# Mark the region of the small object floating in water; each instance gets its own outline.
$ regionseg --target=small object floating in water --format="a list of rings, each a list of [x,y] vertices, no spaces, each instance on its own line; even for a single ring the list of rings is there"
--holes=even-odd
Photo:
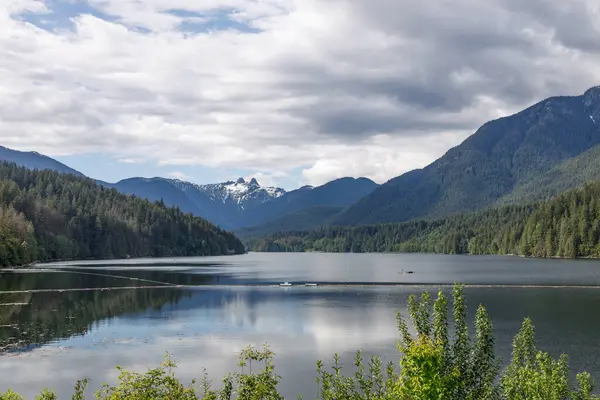
[[[306,283],[305,286],[309,286],[313,287],[318,285],[315,283]]]
[[[409,274],[413,274],[415,272],[412,271],[408,271],[405,273]]]
[[[293,285],[288,282],[283,282],[285,283],[281,283],[280,286],[291,286]]]

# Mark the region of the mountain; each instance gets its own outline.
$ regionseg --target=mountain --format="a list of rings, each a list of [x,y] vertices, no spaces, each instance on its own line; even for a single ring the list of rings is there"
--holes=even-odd
[[[184,211],[202,216],[227,229],[239,229],[245,227],[261,225],[291,213],[316,207],[347,207],[376,188],[377,184],[367,178],[341,178],[317,187],[306,186],[286,193],[284,189],[273,187],[262,187],[254,177],[248,181],[242,178],[236,180],[213,184],[199,185],[179,180],[160,178],[132,178],[115,183],[111,186],[124,193],[132,194],[155,201],[162,199],[167,205],[178,206]]]
[[[29,169],[48,170],[52,170],[57,172],[71,174],[76,176],[83,177],[83,174],[65,165],[54,159],[36,152],[25,152],[14,150],[1,146],[0,147],[0,161],[3,161],[15,164]]]
[[[378,185],[367,178],[340,178],[318,187],[306,186],[287,192],[283,189],[275,187],[262,187],[254,177],[247,181],[243,178],[220,183],[200,185],[180,180],[156,177],[152,178],[133,177],[113,183],[96,180],[97,183],[107,188],[113,188],[124,194],[129,194],[155,202],[161,200],[168,206],[178,207],[182,211],[203,217],[226,229],[239,229],[243,227],[262,225],[270,221],[301,210],[306,210],[316,207],[337,207],[346,208],[375,189]],[[49,170],[84,177],[81,173],[51,158],[36,152],[21,152],[0,146],[0,161],[10,162],[30,169]],[[292,216],[289,222],[297,220],[297,216]],[[314,218],[321,216],[318,211]]]
[[[369,179],[365,178],[356,178],[344,177],[329,182],[323,185],[316,187],[304,187],[288,193],[280,198],[275,207],[281,207],[281,211],[276,212],[280,215],[314,206],[343,207],[350,206],[363,197],[370,193],[378,187],[376,183]]]
[[[307,186],[287,193],[276,200],[268,203],[267,216],[262,215],[262,220],[267,222],[250,224],[243,229],[235,229],[236,233],[242,237],[253,237],[268,234],[279,231],[302,229],[314,229],[330,225],[334,218],[349,206],[370,193],[379,186],[368,178],[353,178],[345,177],[327,183],[318,187]]]
[[[282,196],[286,193],[284,189],[273,187],[262,187],[254,177],[247,182],[243,177],[236,180],[220,183],[200,185],[178,180],[169,180],[175,186],[200,208],[200,213],[216,223],[232,229],[251,223],[259,218],[259,210],[264,208],[266,204]]]
[[[438,217],[462,211],[479,209],[491,205],[527,183],[531,187],[542,187],[542,177],[559,164],[580,155],[600,143],[600,87],[593,87],[580,96],[548,98],[516,114],[486,123],[462,143],[425,168],[409,172],[387,182],[334,219],[336,224],[353,225],[403,221],[423,217]]]
[[[240,254],[245,251],[243,244],[231,233],[226,232],[205,220],[174,208],[167,208],[162,202],[152,203],[147,200],[124,195],[115,190],[106,188],[87,178],[45,170],[30,171],[13,163],[2,162],[0,168],[0,266],[19,265],[36,261],[95,258],[93,259],[139,257],[190,256]]]
[[[208,196],[211,200],[224,203],[229,203],[243,209],[248,205],[261,204],[280,197],[286,193],[284,189],[272,187],[262,187],[254,177],[247,183],[244,178],[240,178],[236,181],[230,181],[222,183],[202,185],[196,185],[181,181],[172,181],[185,191],[192,187]]]
[[[354,178],[346,177],[340,178],[317,187],[305,186],[299,189],[288,192],[281,196],[267,203],[263,207],[251,209],[254,218],[247,220],[246,224],[241,226],[255,226],[264,224],[275,219],[285,219],[287,214],[294,218],[291,214],[301,211],[313,208],[318,211],[318,207],[332,207],[345,208],[353,204],[361,198],[369,194],[379,186],[370,179],[364,178]]]
[[[344,207],[321,206],[317,206],[292,212],[273,219],[261,225],[254,226],[240,229],[235,231],[236,235],[241,238],[250,238],[263,237],[278,232],[285,232],[297,230],[312,230],[327,227],[334,217],[344,210]]]
[[[254,178],[247,182],[242,177],[235,181],[229,181],[215,184],[199,185],[177,179],[155,178],[129,178],[110,185],[121,192],[131,194],[154,201],[163,200],[167,205],[176,206],[185,211],[204,217],[217,224],[229,229],[241,226],[246,219],[251,219],[252,213],[245,218],[248,209],[259,208],[268,202],[284,195],[286,190],[272,187],[262,187]]]
[[[122,193],[136,196],[153,202],[163,200],[166,205],[179,207],[184,212],[188,212],[197,215],[201,215],[205,212],[192,201],[176,186],[170,180],[161,178],[128,178],[113,184],[103,184],[115,189]]]

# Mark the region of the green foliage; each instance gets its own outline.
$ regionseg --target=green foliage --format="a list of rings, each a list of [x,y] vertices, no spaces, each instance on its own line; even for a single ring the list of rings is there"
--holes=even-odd
[[[538,350],[535,343],[535,331],[531,320],[527,317],[513,342],[513,353],[511,362],[501,380],[501,385],[506,398],[510,400],[564,400],[571,399],[575,400],[584,399],[590,400],[600,398],[592,395],[593,386],[589,374],[583,373],[576,376],[580,387],[574,391],[570,390],[568,375],[569,375],[568,358],[563,353],[558,360],[554,360],[549,354]]]
[[[416,338],[412,337],[402,315],[398,314],[397,318],[402,338],[400,349],[403,355],[400,362],[402,370],[398,392],[405,398],[432,399],[481,400],[494,398],[497,394],[497,388],[494,383],[498,370],[498,363],[495,357],[491,323],[484,308],[480,305],[475,321],[476,339],[471,343],[467,321],[467,309],[462,286],[456,284],[453,291],[453,300],[452,313],[455,333],[453,344],[449,345],[447,316],[448,312],[446,295],[440,291],[431,311],[429,294],[425,291],[418,302],[414,296],[409,297],[408,310],[410,319],[416,331]]]
[[[34,400],[57,400],[58,398],[54,392],[48,389],[43,389],[39,395],[35,396]],[[0,400],[25,400],[22,396],[16,393],[9,389],[6,393],[0,393]]]
[[[332,372],[329,372],[324,366],[323,362],[319,360],[317,363],[317,382],[319,389],[319,395],[321,399],[326,400],[349,399],[380,400],[389,399],[395,388],[397,380],[397,376],[392,363],[388,364],[384,373],[381,359],[375,356],[371,358],[365,369],[364,360],[360,351],[358,351],[355,358],[354,363],[355,371],[353,375],[345,376],[342,373],[342,368],[339,355],[335,354],[333,358]]]
[[[273,361],[274,354],[265,343],[260,351],[251,346],[247,347],[241,352],[239,362],[242,372],[231,375],[226,378],[225,385],[227,389],[227,395],[226,399],[230,399],[234,394],[238,400],[283,400],[276,387],[280,380],[280,378],[275,372]],[[264,363],[263,368],[258,372],[252,372],[252,362],[259,363]],[[248,373],[243,372],[247,366]]]
[[[24,400],[24,398],[20,395],[16,393],[9,389],[7,392],[0,394],[0,400]]]
[[[402,349],[403,355],[400,362],[401,370],[401,380],[394,391],[400,398],[441,400],[453,398],[454,394],[458,391],[460,372],[456,369],[451,368],[446,359],[443,346],[428,336],[421,335]]]
[[[198,398],[195,389],[191,386],[185,386],[174,375],[173,369],[176,365],[167,355],[165,360],[158,368],[152,369],[143,374],[125,371],[120,367],[116,367],[120,371],[119,382],[116,386],[112,386],[105,384],[102,389],[96,393],[96,400],[149,400],[160,399],[183,400],[194,400]],[[192,381],[192,385],[196,382]]]
[[[163,202],[154,203],[106,189],[89,179],[45,170],[33,171],[10,164],[0,163],[0,266],[22,265],[36,261],[63,259],[96,259],[153,256],[185,256],[218,255],[245,252],[244,246],[234,235],[224,231],[203,219],[182,212],[177,208],[166,208]]]
[[[87,379],[83,379],[78,381],[75,386],[74,393],[72,397],[72,400],[84,400],[85,398],[85,391],[89,382],[89,380]]]
[[[48,389],[44,389],[40,394],[35,397],[35,400],[57,400],[58,397],[57,396],[54,392]]]
[[[340,357],[335,353],[331,368],[326,368],[321,360],[317,362],[318,399],[327,400],[575,400],[600,400],[593,392],[594,386],[588,373],[577,374],[578,385],[575,389],[570,385],[567,357],[563,355],[555,361],[549,354],[536,349],[534,325],[527,318],[514,339],[512,360],[501,376],[494,350],[493,326],[484,307],[480,305],[473,324],[475,335],[471,338],[467,321],[467,308],[462,286],[456,284],[452,293],[452,307],[449,311],[447,297],[440,291],[432,306],[430,296],[426,291],[418,300],[414,295],[410,297],[407,308],[412,327],[408,326],[403,315],[398,312],[397,319],[401,339],[398,345],[401,354],[399,362],[400,370],[399,376],[391,362],[384,370],[380,357],[372,357],[366,365],[360,350],[354,361],[354,372],[349,375],[343,374]],[[106,384],[96,394],[96,400],[198,400],[283,400],[277,388],[280,381],[273,362],[274,354],[265,344],[261,349],[247,347],[240,354],[239,365],[241,372],[229,374],[224,378],[220,389],[213,389],[205,371],[198,391],[194,381],[185,386],[174,374],[175,363],[168,356],[160,366],[143,373],[129,372],[119,368],[120,373],[117,384],[113,386]],[[82,400],[88,381],[84,380],[76,383],[73,400]],[[0,400],[24,400],[20,395],[10,391],[0,395]],[[57,399],[53,392],[45,390],[35,399],[46,400]],[[450,338],[448,314],[452,316],[454,335]]]
[[[422,252],[456,254],[514,254],[539,257],[600,257],[600,181],[562,194],[551,200],[524,206],[504,206],[474,213],[461,214],[437,220],[408,222],[397,224],[345,228],[335,227],[318,230],[280,233],[264,238],[248,241],[254,251],[316,251],[339,252]]]
[[[250,346],[241,351],[239,365],[242,372],[230,374],[223,379],[223,388],[214,391],[205,371],[201,384],[200,398],[194,385],[195,380],[188,386],[182,384],[175,376],[173,370],[177,365],[167,356],[160,367],[150,370],[143,374],[128,372],[120,368],[119,383],[115,386],[105,385],[96,395],[97,400],[151,400],[158,399],[181,400],[195,400],[199,398],[206,400],[283,400],[276,387],[281,378],[275,373],[273,361],[274,354],[265,344],[261,350],[256,349]],[[252,362],[259,364],[262,368],[257,372],[252,370]]]
[[[531,200],[548,199],[573,188],[584,186],[586,183],[600,180],[600,146],[598,145],[589,150],[573,158],[567,160],[559,164],[540,176],[536,176],[519,183],[512,191],[511,193],[499,199],[498,203],[503,204],[516,204]]]

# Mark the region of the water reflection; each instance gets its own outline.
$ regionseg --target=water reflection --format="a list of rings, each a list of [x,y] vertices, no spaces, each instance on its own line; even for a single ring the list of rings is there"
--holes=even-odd
[[[26,293],[0,295],[0,302],[4,304],[0,309],[0,352],[30,350],[36,346],[79,335],[86,335],[95,322],[125,314],[142,312],[151,309],[160,309],[166,304],[175,304],[190,293],[173,289],[141,289],[139,290],[90,291]]]
[[[166,351],[171,352],[180,364],[179,374],[186,379],[200,376],[202,367],[207,367],[211,376],[217,381],[226,373],[236,369],[237,354],[247,344],[268,342],[277,354],[276,365],[283,378],[282,391],[290,398],[302,393],[307,397],[314,397],[315,360],[328,359],[337,351],[349,367],[356,349],[363,349],[366,355],[379,354],[387,361],[397,359],[395,311],[403,308],[408,295],[421,291],[417,287],[307,288],[247,287],[211,288],[194,290],[174,289],[129,290],[118,292],[81,292],[32,295],[32,309],[17,308],[2,317],[15,324],[34,323],[46,338],[53,337],[45,346],[7,355],[0,359],[0,389],[11,386],[29,396],[33,395],[32,389],[50,384],[67,397],[75,380],[86,376],[93,377],[92,388],[98,388],[103,381],[116,379],[115,365],[141,370],[159,364]],[[506,361],[510,356],[510,343],[524,316],[531,316],[538,327],[539,346],[557,356],[562,351],[569,353],[574,371],[588,369],[596,379],[600,378],[600,362],[595,356],[599,351],[597,340],[600,323],[590,312],[600,306],[600,295],[596,289],[559,289],[521,288],[515,289],[478,288],[466,290],[472,316],[478,303],[485,303],[495,324],[499,355]],[[36,333],[22,339],[35,341]]]
[[[60,319],[79,314],[73,311],[80,306],[89,307],[88,319],[77,318],[78,327],[84,335],[74,335],[67,339],[25,352],[5,356],[0,363],[0,388],[6,388],[8,384],[29,396],[33,395],[32,389],[51,383],[62,395],[67,396],[74,381],[85,376],[93,377],[92,387],[97,389],[103,381],[115,379],[114,365],[140,369],[158,364],[167,350],[180,362],[180,374],[187,379],[199,376],[203,367],[208,367],[212,377],[218,378],[236,368],[236,355],[247,344],[269,342],[278,354],[277,365],[285,377],[284,392],[310,394],[306,387],[313,389],[315,362],[318,358],[328,358],[335,350],[351,361],[354,350],[362,346],[369,354],[375,352],[392,357],[397,336],[390,295],[385,293],[354,293],[335,289],[319,291],[315,289],[248,288],[224,289],[209,288],[196,290],[163,289],[124,291],[122,297],[92,298],[90,292],[56,293],[66,307],[57,307],[42,300],[39,307],[48,306],[46,315],[52,315],[49,321],[36,321],[58,340],[71,333],[61,330]],[[25,308],[19,314],[26,320],[30,318]],[[177,299],[169,297],[174,293],[182,293]],[[95,317],[103,319],[96,323],[89,322]],[[143,309],[143,301],[148,301],[147,308]],[[101,293],[112,296],[117,293]]]
[[[0,292],[31,291],[62,289],[105,288],[188,285],[220,285],[224,278],[217,274],[191,274],[178,271],[144,270],[129,270],[125,269],[115,270],[106,270],[95,268],[76,269],[72,268],[63,268],[48,270],[18,271],[0,272]]]
[[[385,361],[397,360],[395,311],[403,309],[408,296],[425,288],[417,286],[351,286],[349,282],[374,283],[451,283],[455,281],[478,284],[515,284],[591,285],[600,283],[600,262],[524,260],[517,258],[461,257],[410,255],[251,254],[245,256],[171,261],[134,261],[102,263],[73,263],[48,266],[41,272],[0,272],[0,342],[5,352],[0,357],[0,391],[10,386],[30,398],[43,386],[53,386],[62,397],[69,397],[74,381],[84,377],[92,378],[92,389],[116,378],[115,364],[140,371],[157,365],[168,350],[180,363],[179,373],[185,380],[200,376],[204,366],[217,383],[223,375],[236,369],[238,352],[246,345],[268,342],[277,354],[276,365],[283,378],[282,391],[286,397],[294,398],[301,393],[307,398],[315,396],[315,363],[319,358],[327,360],[337,351],[349,366],[357,349],[365,350],[365,355],[380,354]],[[479,303],[485,304],[495,324],[498,353],[505,361],[509,360],[512,339],[525,316],[531,316],[537,328],[540,347],[556,355],[567,351],[574,371],[587,370],[600,381],[599,341],[600,321],[595,314],[600,305],[600,288],[487,287],[466,289],[471,316]],[[332,282],[340,286],[298,287],[259,286],[284,282]],[[53,289],[99,289],[107,290],[61,292]],[[415,270],[413,275],[401,275],[401,269]]]

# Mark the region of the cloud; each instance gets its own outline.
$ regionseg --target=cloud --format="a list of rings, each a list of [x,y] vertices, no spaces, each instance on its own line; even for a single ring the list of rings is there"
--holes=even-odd
[[[142,162],[142,160],[133,158],[119,158],[117,161],[122,164],[138,164]]]
[[[299,182],[317,184],[342,175],[368,176],[380,182],[432,161],[488,120],[511,113],[551,95],[577,94],[600,82],[599,8],[596,1],[514,0],[466,0],[426,2],[413,0],[330,0],[154,0],[87,0],[86,9],[61,26],[38,24],[27,15],[42,12],[44,20],[58,19],[67,1],[10,0],[0,6],[0,139],[4,145],[56,155],[100,153],[123,160],[140,160],[168,166],[197,165],[254,172],[274,183],[300,171]]]
[[[189,181],[191,178],[190,176],[180,171],[173,171],[168,173],[168,177],[176,179]]]
[[[266,187],[270,187],[277,186],[277,182],[284,180],[290,177],[288,173],[280,171],[276,171],[272,173],[264,173],[259,171],[255,173],[245,176],[245,180],[248,181],[254,178],[258,181],[261,186]]]

